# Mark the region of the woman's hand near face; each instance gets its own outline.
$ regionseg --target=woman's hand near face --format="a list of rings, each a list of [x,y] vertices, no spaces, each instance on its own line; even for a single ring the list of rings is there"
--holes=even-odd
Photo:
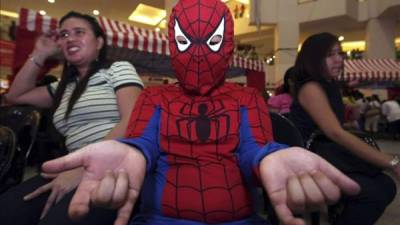
[[[37,40],[35,44],[34,50],[32,54],[35,58],[35,60],[39,63],[44,64],[44,61],[50,57],[54,56],[60,53],[60,48],[58,47],[57,40],[57,32],[55,31],[50,31],[46,33],[41,35]]]

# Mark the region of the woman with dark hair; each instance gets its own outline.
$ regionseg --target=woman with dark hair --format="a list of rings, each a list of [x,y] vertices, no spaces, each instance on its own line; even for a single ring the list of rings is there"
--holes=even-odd
[[[292,97],[294,93],[294,69],[295,68],[292,67],[288,68],[284,75],[284,81],[282,85],[278,89],[275,96],[269,97],[268,102],[269,110],[278,112],[279,113],[283,115],[288,116],[290,111],[290,107],[292,103]]]
[[[65,136],[67,150],[71,152],[88,144],[102,140],[123,137],[125,132],[131,111],[143,86],[142,82],[132,65],[127,62],[115,62],[110,66],[106,61],[105,34],[94,17],[74,12],[70,12],[59,21],[59,32],[52,31],[43,35],[37,40],[32,54],[18,73],[6,97],[8,102],[15,104],[29,104],[44,108],[53,108],[53,122],[58,131]],[[68,205],[82,175],[82,167],[58,174],[41,174],[11,189],[0,197],[0,203],[3,207],[0,214],[0,223],[9,225],[14,224],[22,225],[27,224],[53,225],[58,224],[72,224],[68,216]],[[46,60],[59,53],[63,54],[65,61],[61,80],[45,86],[35,87],[37,77]],[[115,217],[115,212],[97,209],[93,211],[82,224],[111,224]]]
[[[388,176],[380,171],[384,169],[393,171],[396,175],[400,177],[400,169],[399,158],[374,149],[355,136],[343,129],[344,111],[340,89],[335,79],[343,72],[343,59],[341,47],[337,37],[329,33],[320,33],[307,38],[303,44],[295,63],[295,97],[291,109],[291,119],[302,132],[303,137],[308,140],[313,132],[320,129],[325,137],[314,142],[315,152],[324,158],[358,183],[361,187],[361,191],[358,195],[344,198],[344,209],[332,224],[339,225],[373,225],[384,211],[386,207],[393,199],[396,193],[396,187],[394,181]]]

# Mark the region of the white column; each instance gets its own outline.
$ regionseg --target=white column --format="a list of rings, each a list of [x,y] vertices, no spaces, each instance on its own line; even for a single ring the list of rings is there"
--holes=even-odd
[[[171,11],[175,4],[176,4],[177,0],[164,0],[165,8],[167,14],[166,18],[167,20],[167,24],[168,24],[170,17]]]
[[[299,39],[299,23],[297,17],[297,1],[291,0],[279,0],[277,6],[277,21],[274,34],[275,65],[275,74],[274,81],[276,82],[282,79],[284,74],[289,67],[293,66],[297,55],[297,50]]]
[[[370,18],[367,24],[366,37],[366,58],[390,58],[395,59],[395,42],[394,44],[396,29],[396,21],[392,18]]]

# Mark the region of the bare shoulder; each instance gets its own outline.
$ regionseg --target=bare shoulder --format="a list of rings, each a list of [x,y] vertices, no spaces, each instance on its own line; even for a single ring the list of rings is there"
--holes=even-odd
[[[303,85],[299,91],[298,96],[300,101],[305,100],[321,100],[326,99],[326,94],[324,91],[322,86],[318,82],[312,81],[311,82],[307,82],[307,83]]]

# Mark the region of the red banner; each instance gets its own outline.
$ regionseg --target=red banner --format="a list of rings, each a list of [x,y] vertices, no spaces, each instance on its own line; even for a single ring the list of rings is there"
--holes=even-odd
[[[12,41],[0,40],[0,66],[10,67],[11,68],[13,64],[14,55],[15,51],[15,42]]]
[[[266,73],[253,70],[246,70],[247,86],[255,88],[260,91],[261,94],[264,91],[265,87],[265,74]]]

